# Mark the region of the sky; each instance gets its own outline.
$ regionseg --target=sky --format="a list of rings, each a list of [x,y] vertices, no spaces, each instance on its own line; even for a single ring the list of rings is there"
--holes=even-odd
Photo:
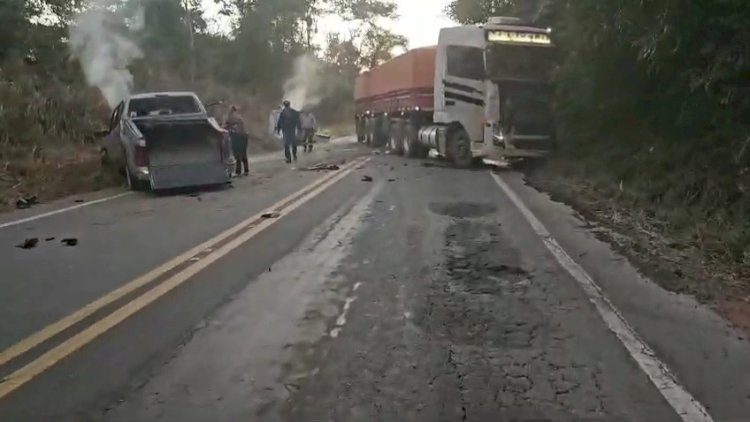
[[[397,32],[407,36],[410,42],[411,48],[437,44],[440,27],[448,27],[456,24],[444,15],[444,10],[450,0],[397,0],[401,17],[393,29]]]
[[[413,48],[437,44],[439,28],[453,25],[453,22],[444,15],[443,11],[450,0],[394,0],[398,7],[399,18],[388,26],[395,32],[406,36],[409,41],[409,47]],[[326,33],[333,32],[341,32],[345,34],[349,31],[347,23],[334,16],[329,16],[317,24],[321,30],[317,40],[322,44],[326,37]],[[205,0],[204,5],[208,19],[216,19],[212,27],[221,31],[221,27],[227,24],[216,17],[216,7],[214,2],[210,0]]]
[[[439,29],[443,27],[454,25],[454,23],[444,15],[444,9],[450,0],[395,0],[398,6],[399,19],[389,25],[392,30],[407,37],[411,48],[421,47],[436,44],[438,40]],[[333,28],[338,28],[339,31],[346,29],[346,24],[338,19],[334,18],[329,18]],[[321,28],[326,26],[319,25]]]

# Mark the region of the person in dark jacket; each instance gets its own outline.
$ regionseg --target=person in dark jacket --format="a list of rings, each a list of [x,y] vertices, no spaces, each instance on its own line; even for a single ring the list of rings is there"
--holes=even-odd
[[[229,131],[233,154],[236,161],[236,176],[245,175],[249,175],[249,162],[247,153],[248,143],[248,135],[245,129],[243,120],[239,114],[237,106],[233,105],[225,123],[225,128]]]
[[[301,124],[299,112],[293,109],[289,101],[284,101],[283,105],[283,109],[279,117],[276,127],[276,132],[283,135],[286,162],[291,164],[292,160],[297,161],[297,144],[298,132],[301,131]]]

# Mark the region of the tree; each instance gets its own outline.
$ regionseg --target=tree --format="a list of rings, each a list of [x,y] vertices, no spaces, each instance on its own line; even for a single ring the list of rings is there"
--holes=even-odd
[[[4,0],[4,4],[0,9],[0,60],[7,58],[14,52],[18,50],[22,41],[27,23],[27,17],[28,11],[25,0]]]

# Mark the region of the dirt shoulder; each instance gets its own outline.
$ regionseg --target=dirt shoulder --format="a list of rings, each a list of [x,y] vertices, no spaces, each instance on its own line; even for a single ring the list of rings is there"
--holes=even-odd
[[[715,239],[705,239],[697,236],[694,227],[705,227],[706,221],[695,221],[679,224],[666,218],[660,218],[623,198],[618,192],[628,188],[618,185],[608,185],[587,180],[569,171],[570,163],[560,159],[553,159],[523,168],[528,184],[541,191],[547,192],[555,200],[571,206],[591,225],[591,229],[600,239],[608,242],[619,252],[625,256],[647,276],[666,290],[676,293],[692,295],[702,302],[710,305],[736,326],[750,335],[750,267],[742,263],[732,262],[712,252],[715,247],[707,248],[706,242],[721,242],[721,235],[717,234]]]
[[[72,195],[95,191],[124,184],[123,179],[115,174],[102,170],[98,148],[94,146],[81,146],[54,157],[42,159],[15,160],[4,163],[0,170],[0,213],[16,208],[16,202],[25,199],[41,203]]]

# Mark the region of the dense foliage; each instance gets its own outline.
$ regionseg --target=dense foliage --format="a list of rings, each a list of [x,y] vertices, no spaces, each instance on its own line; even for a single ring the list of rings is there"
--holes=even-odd
[[[589,179],[604,179],[611,185],[618,186],[646,209],[670,209],[690,223],[720,221],[734,228],[725,233],[730,256],[750,263],[748,219],[750,177],[750,4],[745,0],[663,0],[641,1],[587,0],[454,0],[447,11],[462,22],[479,22],[491,15],[518,15],[551,27],[560,51],[560,60],[556,78],[558,116],[563,137],[576,167]]]

